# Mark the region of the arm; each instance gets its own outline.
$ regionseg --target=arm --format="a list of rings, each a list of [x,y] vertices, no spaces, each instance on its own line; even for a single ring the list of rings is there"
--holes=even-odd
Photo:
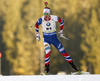
[[[36,36],[38,37],[36,38],[39,42],[40,41],[39,28],[39,26],[42,22],[42,18],[40,18],[35,24]]]
[[[62,18],[58,17],[58,21],[56,21],[60,23],[60,33],[59,31],[60,37],[61,37],[65,39],[70,40],[68,38],[63,36],[63,32],[64,20]]]
[[[63,32],[64,20],[60,17],[59,16],[57,20],[59,21],[56,21],[60,23],[60,33],[64,33]]]
[[[38,19],[38,20],[35,24],[36,36],[39,36],[39,26],[42,22],[42,18]]]

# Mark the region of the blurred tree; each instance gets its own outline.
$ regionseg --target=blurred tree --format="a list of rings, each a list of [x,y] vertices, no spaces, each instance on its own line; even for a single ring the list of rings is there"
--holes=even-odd
[[[89,73],[94,73],[98,74],[100,73],[99,66],[100,68],[100,63],[98,63],[100,60],[99,55],[100,57],[100,50],[99,52],[100,47],[99,42],[100,44],[100,26],[99,28],[100,24],[100,14],[99,16],[100,12],[100,5],[99,7],[100,3],[99,0],[92,0],[90,1],[86,3],[85,3],[88,7],[87,9],[87,7],[83,10],[88,14],[84,14],[84,21],[83,19],[84,23],[84,26],[82,36],[82,40],[83,38],[81,46],[83,51],[84,51],[84,55],[82,61],[81,59],[82,67],[81,65],[82,70],[87,71],[91,72]]]
[[[5,45],[6,49],[5,50],[6,57],[9,62],[10,66],[11,67],[7,70],[10,70],[11,73],[9,74],[34,74],[39,73],[39,56],[40,52],[39,50],[39,46],[37,46],[35,39],[35,35],[33,35],[33,33],[30,28],[30,26],[33,22],[32,21],[33,18],[35,21],[36,14],[34,14],[34,12],[39,13],[35,11],[36,9],[35,10],[36,5],[38,8],[39,4],[37,6],[36,4],[39,0],[33,2],[32,0],[27,1],[25,0],[19,1],[21,0],[17,0],[13,1],[11,0],[8,2],[6,2],[7,7],[6,7],[7,9],[5,13],[6,17],[5,15],[5,22],[2,35],[3,35],[3,41]],[[31,21],[31,24],[30,23],[29,21]],[[32,14],[33,12],[33,16]]]
[[[5,50],[5,44],[3,42],[2,38],[3,38],[2,34],[3,30],[3,27],[5,23],[5,15],[6,11],[5,13],[6,9],[6,1],[5,0],[1,0],[0,3],[0,51],[2,54],[2,60],[1,58],[2,62],[1,60],[2,64],[1,67],[2,65],[2,74],[9,74],[9,71],[6,69],[9,68],[9,64],[7,63],[10,63],[6,60],[5,56],[6,57],[4,52]]]

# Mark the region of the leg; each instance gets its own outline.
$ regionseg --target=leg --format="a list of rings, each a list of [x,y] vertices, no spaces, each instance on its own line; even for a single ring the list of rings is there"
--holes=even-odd
[[[72,68],[76,71],[80,71],[80,69],[75,66],[72,59],[71,59],[69,54],[65,52],[64,48],[61,43],[59,43],[60,47],[56,49],[60,50],[59,51],[65,58],[68,63],[71,64]]]
[[[46,42],[44,42],[45,54],[46,52],[45,57],[45,66],[49,65],[50,61],[50,52],[51,54],[50,44]]]
[[[52,43],[58,50],[65,58],[68,63],[72,62],[72,59],[71,59],[69,54],[67,53],[66,52],[63,46],[56,36],[55,36],[53,41],[52,42]]]
[[[80,71],[80,69],[75,66],[72,59],[70,58],[69,54],[65,52],[64,48],[61,43],[61,46],[59,42],[60,47],[58,48],[59,52],[63,55],[68,63],[71,64],[72,68],[76,71]]]
[[[44,42],[44,46],[46,54],[45,55],[45,74],[48,74],[49,70],[50,58],[51,49],[50,48],[50,44],[46,42]]]
[[[55,41],[53,42],[53,44],[58,50],[65,57],[66,60],[69,64],[71,64],[72,68],[76,71],[80,71],[80,69],[75,66],[72,59],[70,58],[70,55],[67,53],[66,52],[62,44],[61,43],[58,39],[57,37],[55,37]],[[55,42],[56,41],[56,42]]]

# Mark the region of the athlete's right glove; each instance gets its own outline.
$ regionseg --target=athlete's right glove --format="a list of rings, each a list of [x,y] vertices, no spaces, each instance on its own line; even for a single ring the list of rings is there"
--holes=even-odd
[[[36,34],[36,38],[39,42],[40,40],[40,35],[38,34]]]
[[[61,37],[63,37],[63,32],[61,30],[59,33],[60,38]]]

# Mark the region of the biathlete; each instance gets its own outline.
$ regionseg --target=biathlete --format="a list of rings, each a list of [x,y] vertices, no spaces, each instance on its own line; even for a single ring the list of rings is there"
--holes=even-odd
[[[56,48],[57,50],[58,48],[58,50],[65,58],[68,63],[71,64],[72,68],[76,71],[80,71],[80,69],[75,66],[73,62],[73,61],[68,53],[67,54],[63,46],[59,40],[58,39],[56,33],[56,22],[59,22],[60,24],[60,37],[64,36],[63,35],[63,30],[64,22],[62,18],[57,16],[53,15],[50,14],[50,9],[51,8],[47,7],[47,4],[49,3],[45,2],[45,6],[46,6],[43,11],[44,16],[43,16],[40,18],[38,20],[35,25],[36,32],[37,40],[40,41],[39,29],[39,25],[42,25],[43,36],[44,44],[45,54],[46,52],[45,57],[45,74],[48,74],[49,72],[50,61],[51,47],[50,49],[52,43]]]

